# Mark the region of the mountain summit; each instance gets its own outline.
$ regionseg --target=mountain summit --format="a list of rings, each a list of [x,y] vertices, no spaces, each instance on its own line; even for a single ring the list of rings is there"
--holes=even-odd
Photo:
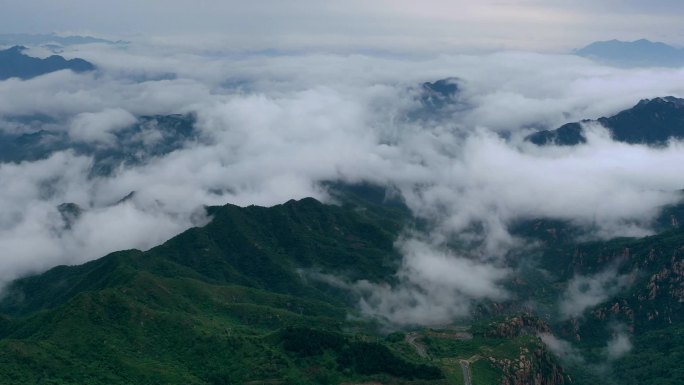
[[[68,60],[61,56],[54,55],[44,59],[29,56],[24,53],[27,47],[19,46],[15,46],[0,52],[0,80],[16,77],[22,79],[30,79],[38,76],[57,71],[67,69],[77,72],[86,72],[94,70],[95,66],[91,63],[82,59],[74,59]]]
[[[586,123],[599,123],[610,131],[614,140],[634,144],[638,143],[642,144],[657,145],[662,144],[671,139],[684,139],[684,99],[668,96],[641,100],[638,104],[611,117],[603,117],[596,120],[585,120],[581,122],[568,123],[554,130],[545,130],[529,135],[526,139],[538,145],[554,144],[559,145],[574,145],[586,142],[582,125]]]

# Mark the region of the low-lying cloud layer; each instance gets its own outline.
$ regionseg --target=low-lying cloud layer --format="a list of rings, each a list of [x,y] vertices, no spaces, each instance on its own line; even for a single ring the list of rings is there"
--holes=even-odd
[[[504,300],[509,296],[499,285],[510,273],[506,268],[467,258],[445,250],[438,250],[426,243],[415,239],[401,241],[398,246],[404,256],[404,261],[398,273],[399,283],[396,287],[363,281],[357,283],[351,287],[362,296],[361,307],[362,312],[388,322],[393,325],[425,325],[448,324],[451,320],[468,316],[473,301],[485,299]]]
[[[609,299],[629,286],[634,279],[635,274],[619,274],[616,266],[611,266],[603,271],[589,276],[577,275],[569,281],[560,304],[560,316],[565,319],[570,318],[576,318],[582,316],[585,311]]]
[[[662,149],[615,143],[600,129],[590,129],[587,144],[571,148],[537,147],[521,140],[534,127],[554,128],[566,122],[612,114],[648,96],[683,95],[682,70],[620,70],[596,65],[578,57],[512,53],[472,56],[443,56],[427,59],[323,55],[212,55],[169,53],[167,49],[88,46],[64,54],[84,57],[99,66],[99,73],[84,75],[60,72],[27,81],[9,80],[0,83],[0,120],[40,113],[51,117],[50,129],[63,130],[75,141],[111,147],[115,131],[132,121],[130,116],[195,112],[201,139],[187,142],[182,148],[142,164],[121,167],[108,176],[91,177],[92,159],[66,151],[34,163],[0,164],[0,283],[62,263],[78,263],[124,248],[148,248],[193,225],[202,225],[201,206],[229,203],[270,205],[308,196],[327,200],[321,181],[368,182],[395,187],[415,214],[430,220],[432,232],[398,243],[404,259],[396,288],[361,282],[354,285],[367,288],[362,310],[397,323],[435,323],[467,314],[472,300],[507,298],[502,283],[508,274],[500,259],[518,241],[509,234],[506,226],[517,218],[552,217],[595,226],[602,237],[647,234],[660,207],[678,200],[684,145],[675,141]],[[461,78],[460,107],[440,114],[418,114],[420,83],[450,76]],[[85,210],[78,222],[66,227],[57,207],[64,202],[74,202]],[[477,246],[463,255],[446,250],[445,243],[455,237]],[[2,129],[9,132],[31,132],[36,126],[7,122]],[[133,190],[132,199],[116,203]]]
[[[551,352],[566,362],[580,364],[584,362],[584,358],[582,356],[580,351],[569,342],[558,338],[549,333],[543,333],[538,336]]]
[[[626,331],[624,325],[616,325],[613,330],[613,335],[608,342],[606,347],[607,355],[609,360],[615,360],[621,358],[631,351],[633,347],[630,336]]]

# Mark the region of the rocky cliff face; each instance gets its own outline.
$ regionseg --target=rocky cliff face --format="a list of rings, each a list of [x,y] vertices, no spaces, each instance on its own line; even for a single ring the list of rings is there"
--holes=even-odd
[[[484,336],[492,338],[512,339],[521,337],[526,342],[517,348],[517,352],[499,358],[491,356],[485,358],[493,366],[500,370],[502,374],[500,385],[557,385],[571,383],[570,379],[554,356],[537,336],[541,333],[550,333],[550,328],[545,321],[530,314],[519,314],[506,317],[502,320],[493,322],[487,325],[483,331]]]
[[[521,347],[517,358],[513,359],[499,359],[489,358],[489,361],[496,367],[502,370],[503,374],[500,385],[558,385],[571,383],[571,379],[566,375],[561,367],[543,345],[531,348]]]
[[[613,268],[615,273],[628,278],[626,288],[602,303],[588,310],[582,315],[566,321],[560,331],[562,336],[571,341],[596,344],[609,338],[611,325],[619,324],[629,333],[635,336],[675,324],[684,322],[684,234],[679,228],[659,235],[638,240],[622,240],[589,247],[580,247],[575,250],[571,258],[573,271],[569,274],[580,274],[587,276]]]
[[[542,320],[530,314],[518,314],[520,315],[507,316],[504,320],[490,323],[483,334],[487,337],[504,338],[512,338],[524,335],[536,335],[540,333],[546,333],[550,332],[549,326]]]

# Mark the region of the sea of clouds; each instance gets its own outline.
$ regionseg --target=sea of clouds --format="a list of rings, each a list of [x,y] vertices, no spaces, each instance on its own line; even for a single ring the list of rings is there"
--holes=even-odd
[[[564,123],[614,114],[635,104],[641,99],[667,95],[684,96],[683,69],[616,69],[574,56],[513,52],[467,55],[410,56],[307,53],[244,53],[196,48],[183,50],[135,43],[126,46],[88,45],[67,47],[63,55],[91,60],[99,70],[83,75],[62,71],[27,80],[9,79],[0,83],[0,129],[10,133],[35,132],[36,126],[17,123],[16,117],[41,114],[52,118],[49,129],[65,131],[74,142],[115,147],[115,133],[142,115],[193,113],[201,140],[189,141],[180,149],[137,165],[122,166],[108,176],[92,176],[93,159],[67,150],[38,161],[0,164],[0,284],[59,265],[81,263],[120,249],[148,249],[193,226],[206,224],[203,205],[273,205],[308,196],[331,201],[322,182],[371,183],[390,187],[399,193],[413,213],[431,223],[430,232],[396,240],[404,258],[395,287],[364,281],[343,284],[364,294],[360,307],[366,313],[399,324],[436,324],[467,315],[474,300],[508,298],[503,284],[512,273],[501,258],[519,243],[507,227],[518,218],[555,218],[595,227],[600,238],[647,235],[661,207],[679,201],[684,160],[684,144],[675,141],[658,148],[614,142],[602,127],[587,126],[588,143],[573,147],[538,147],[523,140],[526,135],[538,129],[558,127]],[[458,77],[457,102],[435,113],[421,104],[421,83],[448,77]],[[57,207],[68,201],[85,209],[79,220],[66,227]],[[478,247],[464,255],[445,246],[452,239],[477,240]],[[568,316],[584,309],[585,302],[572,296],[573,285],[566,294]],[[608,283],[590,286],[597,290],[622,286]],[[43,56],[50,54],[39,47],[28,53]],[[119,200],[134,190],[136,195],[123,202]]]

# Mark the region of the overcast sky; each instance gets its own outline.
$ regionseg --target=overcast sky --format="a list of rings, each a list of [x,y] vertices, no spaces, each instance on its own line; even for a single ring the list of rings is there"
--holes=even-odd
[[[238,48],[319,49],[361,49],[445,51],[471,49],[526,49],[562,51],[574,48],[595,40],[648,38],[678,45],[684,44],[684,31],[681,20],[684,10],[684,2],[680,0],[593,0],[350,0],[255,0],[247,1],[225,0],[97,0],[4,0],[0,17],[0,32],[44,33],[48,32],[92,34],[127,38],[158,37],[196,41],[200,44],[223,44]]]

